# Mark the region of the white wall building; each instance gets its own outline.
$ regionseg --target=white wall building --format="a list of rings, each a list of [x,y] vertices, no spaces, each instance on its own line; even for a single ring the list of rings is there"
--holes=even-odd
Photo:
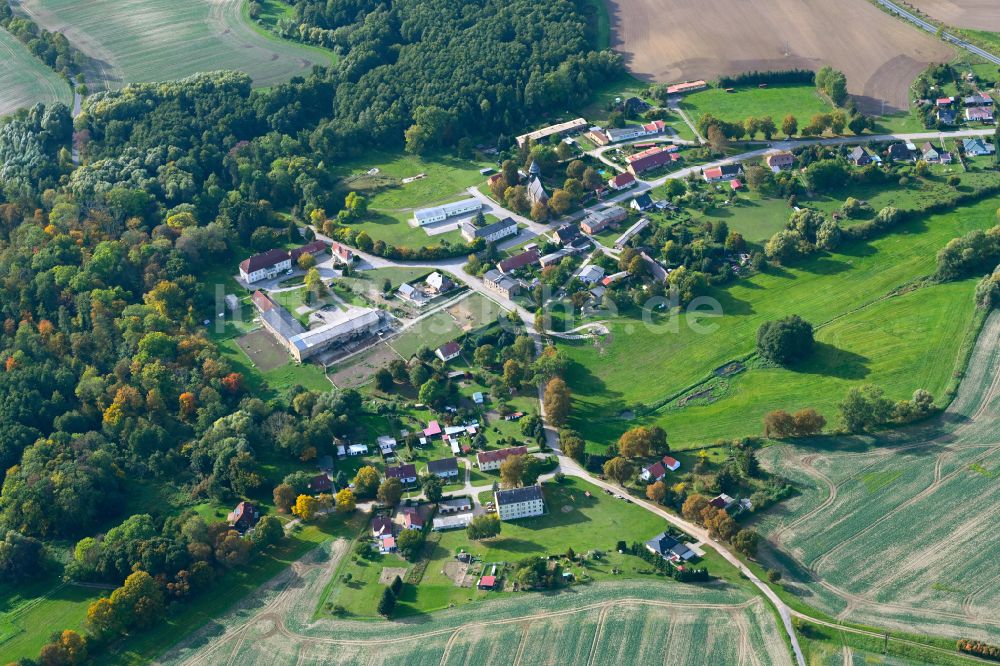
[[[495,493],[495,505],[501,520],[510,520],[541,515],[544,513],[544,499],[541,486],[537,485],[527,486],[528,487],[500,490]]]
[[[416,210],[414,214],[414,219],[419,226],[423,226],[434,223],[443,221],[451,217],[479,211],[482,207],[482,203],[477,198],[471,198],[460,201],[446,204],[440,206]]]

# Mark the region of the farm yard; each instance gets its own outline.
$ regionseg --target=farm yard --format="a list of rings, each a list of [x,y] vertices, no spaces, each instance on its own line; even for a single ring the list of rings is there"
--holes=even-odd
[[[84,74],[90,90],[115,89],[129,83],[179,79],[200,72],[227,69],[241,70],[249,74],[257,86],[270,86],[309,72],[314,64],[328,64],[332,54],[262,35],[247,22],[241,10],[243,3],[238,0],[87,0],[25,0],[17,5],[17,11],[25,13],[47,30],[63,32],[71,43],[91,60]]]
[[[765,514],[757,525],[772,545],[764,554],[765,563],[783,568],[785,588],[810,606],[847,621],[887,627],[908,633],[977,638],[995,643],[1000,637],[1000,623],[994,613],[1000,598],[996,583],[998,548],[994,526],[1000,517],[995,498],[1000,466],[1000,316],[995,312],[986,324],[954,403],[942,416],[925,424],[866,438],[846,438],[773,446],[761,456],[766,466],[797,481],[804,494]]]
[[[836,428],[838,419],[836,406],[851,384],[878,383],[891,399],[908,399],[916,388],[930,389],[938,400],[950,380],[961,345],[971,331],[974,280],[923,288],[888,298],[894,290],[934,271],[935,254],[951,239],[974,229],[985,229],[995,224],[997,198],[904,224],[885,237],[849,244],[831,254],[813,257],[795,266],[766,272],[711,293],[722,307],[723,316],[704,321],[716,328],[702,335],[689,328],[687,315],[671,318],[655,314],[650,325],[626,316],[609,321],[611,335],[596,341],[558,342],[571,361],[567,380],[574,397],[570,425],[584,434],[595,454],[637,423],[657,423],[666,429],[675,448],[759,433],[762,415],[775,408],[816,407]],[[761,322],[795,312],[818,327],[819,353],[808,365],[793,369],[751,369],[728,380],[713,380],[714,393],[705,400],[678,405],[676,400],[709,387],[701,385],[714,369],[752,352],[754,335]],[[629,412],[639,415],[639,419],[625,419]]]
[[[240,664],[386,662],[407,664],[446,663],[604,663],[615,655],[631,663],[634,656],[654,654],[674,656],[682,663],[734,663],[748,659],[779,665],[792,663],[774,618],[762,600],[729,583],[706,587],[645,580],[595,584],[553,593],[502,597],[478,603],[476,617],[458,608],[418,617],[416,622],[355,621],[312,615],[322,591],[347,549],[345,540],[323,547],[315,556],[266,586],[251,600],[169,651],[160,663]]]
[[[934,20],[942,22],[950,26],[967,29],[1000,32],[1000,13],[994,0],[908,0],[907,4],[914,7]]]
[[[721,0],[693,3],[683,0],[608,0],[612,34],[612,47],[622,53],[631,72],[640,79],[667,83],[758,70],[817,69],[826,63],[845,73],[850,91],[863,109],[879,113],[885,101],[888,110],[908,109],[910,84],[928,64],[948,60],[954,53],[948,46],[892,17],[863,0],[837,2],[781,0],[765,3],[732,3]]]
[[[28,108],[37,103],[50,104],[58,101],[72,107],[73,94],[68,83],[64,79],[33,56],[27,47],[5,30],[0,29],[0,116],[6,115],[22,108]]]

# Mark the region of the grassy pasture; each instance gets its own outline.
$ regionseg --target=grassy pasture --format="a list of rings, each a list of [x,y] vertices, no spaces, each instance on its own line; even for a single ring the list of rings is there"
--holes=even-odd
[[[972,312],[971,283],[931,288],[876,304],[893,290],[933,271],[935,253],[954,237],[995,224],[996,198],[949,213],[926,217],[901,226],[885,237],[844,246],[839,252],[812,258],[791,268],[780,268],[710,293],[722,306],[723,316],[702,321],[716,328],[701,335],[689,326],[692,316],[654,316],[649,325],[629,316],[611,320],[612,337],[600,342],[559,342],[572,362],[567,378],[574,397],[571,422],[599,451],[637,421],[621,418],[624,411],[643,413],[706,378],[716,368],[752,352],[757,328],[764,321],[797,313],[818,327],[867,306],[872,309],[873,322],[881,313],[907,322],[881,321],[875,330],[865,331],[865,310],[820,332],[820,354],[812,362],[818,364],[793,371],[751,372],[730,382],[725,404],[711,405],[712,412],[701,413],[691,408],[648,416],[647,422],[664,422],[675,446],[758,433],[761,413],[780,407],[790,407],[784,382],[798,383],[813,404],[830,418],[847,385],[865,383],[882,384],[892,399],[904,399],[921,386],[945,388]],[[715,419],[720,408],[731,408],[724,424]],[[910,342],[904,346],[893,341],[900,336]],[[939,307],[921,307],[925,298]]]
[[[954,403],[944,415],[921,425],[885,432],[876,437],[830,438],[768,447],[762,457],[768,467],[798,482],[803,493],[762,516],[755,525],[770,541],[764,560],[781,566],[786,574],[784,587],[792,596],[831,616],[847,610],[846,620],[917,634],[976,638],[995,643],[1000,636],[1000,625],[992,611],[1000,599],[993,566],[999,545],[993,525],[999,517],[994,498],[1000,461],[1000,423],[995,408],[999,388],[992,385],[1000,368],[1000,317],[988,319]]]
[[[710,88],[685,96],[681,105],[689,114],[695,124],[704,114],[711,114],[725,121],[736,122],[752,117],[771,116],[780,130],[781,120],[790,113],[798,119],[800,127],[804,127],[815,114],[833,112],[833,106],[815,90],[815,86],[803,85],[774,85],[766,88],[748,87],[735,88],[732,94],[721,88]]]
[[[28,0],[19,7],[46,29],[64,32],[71,43],[92,59],[85,76],[90,89],[118,88],[127,83],[178,79],[198,72],[229,69],[246,71],[258,86],[269,86],[286,81],[294,75],[306,75],[314,64],[330,64],[332,53],[263,35],[262,30],[250,24],[244,14],[241,0],[220,0],[212,3],[192,0]]]
[[[73,104],[73,95],[68,83],[61,77],[33,56],[22,43],[5,30],[0,29],[0,116],[6,115],[20,109],[29,107],[37,103],[50,104],[56,102],[62,102],[69,106]]]
[[[20,585],[15,588],[7,585],[0,587],[0,654],[6,662],[22,658],[36,658],[41,647],[48,642],[50,633],[55,630],[70,629],[83,633],[86,611],[90,603],[101,596],[101,590],[62,584],[53,578],[48,577],[34,583]]]

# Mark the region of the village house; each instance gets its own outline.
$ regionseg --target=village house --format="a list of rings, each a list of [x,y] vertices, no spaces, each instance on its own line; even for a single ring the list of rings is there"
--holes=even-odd
[[[497,222],[481,227],[477,227],[471,223],[464,223],[461,230],[462,236],[467,242],[471,243],[480,238],[488,242],[496,242],[511,235],[517,235],[518,231],[518,227],[516,222],[511,216]]]
[[[326,473],[322,473],[315,476],[308,482],[307,487],[313,494],[328,493],[333,489],[333,482]]]
[[[379,538],[393,535],[393,524],[390,518],[383,516],[377,516],[372,519],[372,533],[375,538]]]
[[[984,139],[976,137],[978,138],[963,139],[963,151],[966,155],[975,156],[981,156],[993,154],[995,149],[993,145],[988,143]]]
[[[482,471],[498,470],[503,461],[510,456],[527,454],[527,448],[523,446],[519,446],[504,449],[488,451],[481,451],[477,453],[477,466]]]
[[[873,155],[865,148],[861,146],[857,146],[848,154],[848,159],[856,166],[862,167],[872,163],[874,159]]]
[[[608,187],[619,191],[632,186],[636,183],[636,179],[634,175],[628,172],[624,172],[612,177],[608,182]]]
[[[402,525],[404,529],[421,530],[423,529],[425,522],[419,511],[413,507],[403,507],[399,512]]]
[[[387,435],[381,435],[376,438],[376,443],[382,456],[391,456],[395,451],[398,445],[397,440],[391,436]]]
[[[435,271],[428,276],[425,281],[426,286],[435,294],[441,294],[451,290],[454,286],[454,282],[450,278],[439,272]]]
[[[538,251],[534,248],[498,262],[497,268],[500,272],[508,275],[516,271],[538,262],[540,258]]]
[[[654,205],[653,201],[648,192],[635,197],[630,204],[631,209],[641,212],[651,209]]]
[[[580,271],[578,276],[580,280],[586,284],[595,284],[601,280],[604,276],[605,271],[602,267],[592,264],[590,264]]]
[[[354,261],[355,255],[351,249],[337,242],[333,242],[330,248],[331,254],[335,262],[345,264],[349,264]]]
[[[598,211],[591,212],[580,225],[580,230],[587,234],[591,235],[599,233],[610,226],[612,227],[616,225],[626,218],[628,214],[626,210],[619,206],[611,206],[611,207]]]
[[[742,175],[743,171],[742,165],[738,163],[731,163],[703,170],[703,175],[705,180],[709,182],[717,182],[725,180],[731,180]]]
[[[552,234],[552,239],[556,242],[562,245],[566,245],[580,236],[580,230],[578,226],[568,223],[564,223],[555,230]]]
[[[790,152],[784,151],[782,152],[769,154],[765,160],[768,167],[775,173],[779,172],[779,171],[791,169],[794,164],[794,155]]]
[[[364,444],[352,444],[347,447],[347,455],[351,456],[366,455],[370,452],[369,451],[368,446]]]
[[[413,218],[418,226],[423,226],[447,220],[449,218],[461,215],[477,212],[482,209],[482,204],[477,198],[469,198],[460,201],[446,204],[439,206],[416,210]]]
[[[940,158],[940,154],[933,145],[932,143],[926,142],[921,147],[921,159],[925,161],[925,162],[934,163],[938,162]]]
[[[442,434],[442,430],[438,421],[433,420],[428,423],[428,427],[423,430],[423,434],[426,439],[431,439]]]
[[[736,500],[730,496],[724,493],[722,493],[709,501],[709,505],[710,505],[716,508],[727,510],[736,504]]]
[[[518,293],[520,289],[520,284],[515,280],[504,275],[494,268],[484,274],[483,279],[485,286],[497,292],[507,298],[510,298]]]
[[[957,125],[957,114],[955,110],[949,108],[947,109],[937,109],[937,117],[939,122],[945,125]]]
[[[994,110],[990,107],[969,107],[965,109],[965,119],[970,122],[991,123],[994,121]]]
[[[244,533],[255,526],[260,517],[260,513],[254,505],[247,501],[241,501],[236,506],[233,511],[228,514],[227,521],[229,525],[240,533]]]
[[[446,363],[458,357],[461,352],[461,346],[455,342],[449,342],[435,350],[435,355],[441,360]]]
[[[430,300],[428,296],[419,288],[413,285],[406,283],[402,283],[397,290],[397,295],[402,299],[419,306],[422,306]]]
[[[963,106],[968,107],[991,106],[993,105],[993,101],[990,96],[979,94],[963,97]]]
[[[660,480],[666,476],[667,471],[676,471],[680,466],[680,462],[670,456],[665,456],[659,461],[643,468],[640,474],[640,478],[645,481],[656,481]]]
[[[895,143],[890,145],[886,152],[887,157],[895,161],[910,161],[912,158],[912,151],[903,143]]]
[[[396,478],[404,485],[411,485],[416,483],[418,478],[415,465],[411,463],[406,463],[395,466],[387,467],[385,471],[386,478]]]
[[[494,493],[496,509],[501,520],[510,520],[541,515],[545,512],[542,488],[536,484],[529,486],[504,490],[499,490]]]
[[[450,479],[457,478],[459,473],[458,468],[458,460],[454,457],[446,458],[427,462],[427,468],[428,474],[436,476],[443,479]]]
[[[693,558],[695,554],[690,548],[665,532],[664,532],[645,542],[647,550],[668,560],[679,561],[686,561]]]

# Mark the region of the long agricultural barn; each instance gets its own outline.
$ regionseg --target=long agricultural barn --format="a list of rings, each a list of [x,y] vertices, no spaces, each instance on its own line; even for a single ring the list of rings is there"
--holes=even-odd
[[[451,217],[479,211],[482,207],[482,203],[478,199],[470,198],[461,201],[450,203],[435,207],[416,210],[414,214],[414,219],[419,226],[423,226],[434,223],[443,221]]]

